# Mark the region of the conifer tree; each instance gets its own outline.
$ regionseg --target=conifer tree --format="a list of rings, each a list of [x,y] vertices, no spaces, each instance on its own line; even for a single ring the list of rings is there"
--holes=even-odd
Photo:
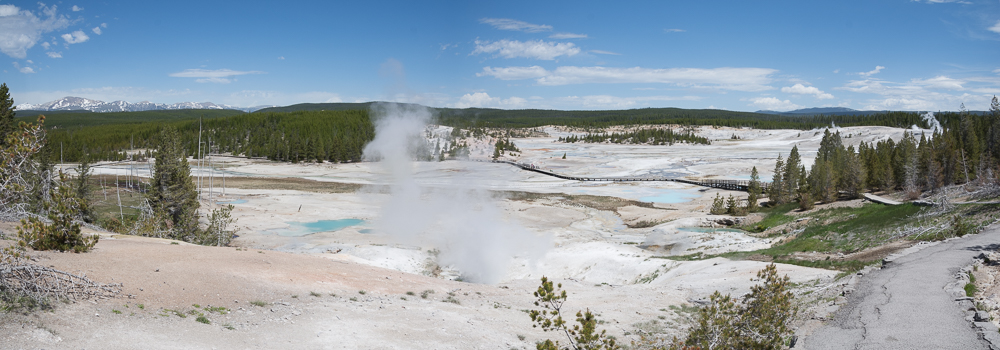
[[[748,184],[748,195],[747,212],[756,212],[759,208],[757,203],[762,193],[762,188],[761,184],[759,180],[759,174],[755,166],[751,170],[750,180]]]
[[[196,236],[198,229],[197,211],[199,207],[196,189],[190,175],[190,168],[183,151],[176,129],[167,127],[161,130],[159,144],[155,157],[154,174],[147,197],[154,211],[166,218],[166,222],[162,223],[171,233],[172,238],[190,241]]]
[[[15,131],[17,125],[14,119],[16,106],[14,106],[14,101],[10,96],[8,88],[5,83],[0,84],[0,146],[4,146],[8,143],[6,139],[8,134]]]
[[[776,163],[771,184],[768,195],[769,199],[769,202],[780,205],[786,202],[784,194],[784,184],[783,180],[785,168],[781,155],[779,153]]]
[[[785,166],[785,171],[783,175],[784,185],[784,198],[790,198],[796,195],[798,188],[802,185],[799,179],[803,178],[801,169],[801,160],[797,146],[794,145],[787,159]]]

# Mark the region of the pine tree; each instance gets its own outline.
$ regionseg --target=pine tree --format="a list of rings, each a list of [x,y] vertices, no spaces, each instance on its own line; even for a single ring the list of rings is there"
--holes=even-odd
[[[799,182],[802,177],[802,173],[800,169],[801,165],[801,159],[798,151],[797,146],[793,146],[785,165],[785,171],[783,175],[784,184],[784,188],[783,192],[784,198],[790,198],[795,196],[799,187],[803,185]]]
[[[784,184],[783,179],[785,168],[781,155],[779,154],[776,162],[771,185],[768,190],[769,202],[780,205],[786,202],[786,199],[784,195]]]
[[[755,166],[751,170],[750,180],[748,184],[748,200],[746,208],[747,212],[756,212],[758,209],[758,201],[761,195],[762,190],[762,186],[759,180],[759,174]]]
[[[75,195],[79,203],[79,218],[88,223],[93,223],[93,214],[89,199],[92,188],[91,184],[89,183],[92,168],[88,157],[85,155],[76,169],[77,173],[74,185]]]
[[[155,159],[154,174],[147,197],[154,211],[166,218],[168,222],[161,223],[171,231],[172,238],[190,241],[197,235],[198,227],[197,211],[200,205],[197,200],[197,192],[190,175],[190,168],[183,151],[176,129],[166,127],[161,132]]]
[[[14,101],[10,96],[8,88],[5,83],[0,84],[0,146],[6,146],[7,142],[7,135],[15,131],[17,125],[14,119],[16,106],[14,106]]]

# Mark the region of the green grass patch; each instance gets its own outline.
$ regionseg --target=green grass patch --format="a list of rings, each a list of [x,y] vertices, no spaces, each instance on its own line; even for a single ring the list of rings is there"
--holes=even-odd
[[[203,316],[200,316],[196,318],[196,320],[197,322],[205,324],[211,324],[210,320]]]
[[[786,214],[798,207],[796,203],[789,203],[783,205],[767,208],[763,208],[758,212],[764,214],[764,218],[760,221],[754,224],[741,226],[740,228],[746,231],[757,233],[762,232],[770,228],[794,221],[796,217]]]
[[[974,297],[974,295],[978,290],[978,289],[975,284],[971,283],[969,283],[964,286],[965,294],[966,292],[967,297]]]

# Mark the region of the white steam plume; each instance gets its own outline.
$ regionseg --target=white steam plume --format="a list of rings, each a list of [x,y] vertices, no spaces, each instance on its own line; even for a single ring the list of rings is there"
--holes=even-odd
[[[920,116],[928,124],[932,132],[943,132],[943,128],[932,112],[928,112]]]
[[[541,256],[550,244],[547,239],[540,237],[505,219],[487,191],[455,189],[461,186],[446,186],[442,188],[426,188],[419,185],[414,177],[414,159],[420,158],[427,145],[423,134],[432,117],[431,111],[424,106],[381,103],[371,106],[376,132],[375,137],[364,149],[365,160],[377,161],[390,178],[390,197],[382,204],[379,216],[373,223],[375,228],[407,244],[428,243],[439,249],[438,263],[443,266],[450,266],[460,271],[466,280],[482,283],[494,283],[501,281],[515,257],[534,259]]]

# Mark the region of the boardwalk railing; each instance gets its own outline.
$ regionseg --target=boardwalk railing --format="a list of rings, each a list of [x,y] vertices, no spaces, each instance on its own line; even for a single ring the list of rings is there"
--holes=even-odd
[[[501,160],[492,160],[493,163],[503,163],[515,166],[525,170],[534,172],[566,180],[581,181],[589,181],[596,182],[600,181],[617,182],[663,181],[669,181],[689,184],[706,187],[745,192],[749,191],[749,180],[728,180],[718,179],[692,180],[654,176],[638,177],[581,177],[564,175],[541,169],[533,165]],[[761,197],[766,199],[766,194],[769,183],[765,182],[759,182],[762,190]]]

